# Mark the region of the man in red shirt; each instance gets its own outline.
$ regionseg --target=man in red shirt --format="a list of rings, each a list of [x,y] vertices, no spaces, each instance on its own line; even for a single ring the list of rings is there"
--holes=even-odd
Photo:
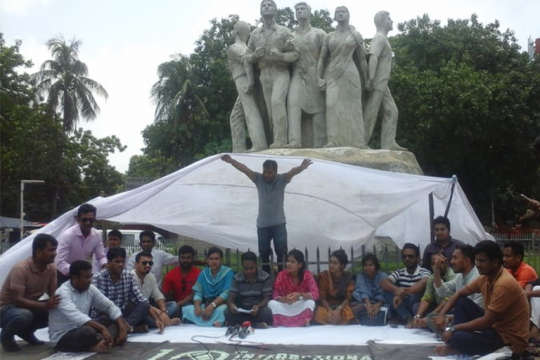
[[[166,305],[168,314],[174,317],[178,317],[182,318],[182,307],[193,303],[193,294],[192,287],[196,282],[201,270],[193,266],[195,254],[194,248],[188,245],[184,245],[179,250],[179,263],[181,264],[166,274],[163,282],[162,291],[165,296],[174,301],[168,301]]]
[[[507,270],[518,282],[523,289],[528,283],[533,281],[538,278],[537,274],[534,268],[524,262],[523,263],[524,253],[524,248],[523,244],[515,241],[508,241],[503,244],[503,265]]]

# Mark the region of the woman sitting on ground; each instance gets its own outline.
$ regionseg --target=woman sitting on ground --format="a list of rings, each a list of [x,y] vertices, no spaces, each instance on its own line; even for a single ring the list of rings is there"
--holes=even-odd
[[[235,273],[229,267],[222,265],[223,252],[220,248],[212,247],[208,250],[207,259],[207,267],[201,272],[193,288],[194,298],[194,305],[185,306],[182,310],[184,322],[186,320],[200,326],[214,326],[219,327],[223,325],[225,321],[224,312],[227,306],[226,302],[229,296],[229,290]]]
[[[315,302],[319,297],[319,293],[315,279],[312,273],[307,270],[303,253],[296,249],[290,251],[287,256],[286,269],[278,273],[275,282],[273,292],[273,300],[269,302],[268,307],[272,310],[273,316],[273,325],[291,327],[308,326],[313,316],[313,311],[315,308]]]
[[[384,307],[385,301],[384,292],[380,285],[381,281],[388,276],[386,273],[380,270],[380,264],[377,258],[374,254],[366,254],[362,260],[362,265],[363,271],[358,274],[356,280],[355,289],[352,295],[359,302],[358,306],[352,307],[362,325],[368,325],[372,326],[385,325],[388,314],[388,308]]]
[[[314,320],[320,324],[344,325],[349,323],[356,318],[350,306],[350,301],[352,301],[352,293],[354,289],[354,280],[351,272],[344,270],[348,262],[347,254],[342,250],[337,250],[332,253],[329,262],[329,270],[320,273],[319,278],[319,297],[320,303],[317,308]]]

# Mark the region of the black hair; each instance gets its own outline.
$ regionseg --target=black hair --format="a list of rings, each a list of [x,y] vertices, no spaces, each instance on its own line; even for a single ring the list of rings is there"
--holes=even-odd
[[[38,250],[42,250],[46,248],[49,243],[53,246],[58,246],[58,242],[52,235],[48,234],[37,234],[33,241],[32,246],[32,255],[35,256]]]
[[[405,243],[402,249],[402,253],[403,255],[403,251],[407,249],[411,249],[414,250],[417,257],[420,256],[420,252],[418,246],[415,245],[411,243]]]
[[[218,253],[221,259],[223,258],[223,251],[218,247],[213,246],[213,247],[210,248],[207,253],[207,257],[210,257],[211,254]]]
[[[367,253],[362,259],[362,267],[364,267],[367,262],[370,261],[374,264],[377,271],[380,270],[380,263],[376,255],[372,253]]]
[[[74,277],[78,277],[81,275],[82,271],[92,270],[92,265],[88,262],[84,260],[77,260],[72,263],[71,264],[69,268],[69,275],[70,279]]]
[[[344,267],[348,264],[348,257],[345,251],[341,249],[334,251],[331,255],[331,257],[333,257],[337,258],[341,265]]]
[[[153,231],[145,230],[146,231],[142,231],[139,235],[139,240],[142,241],[143,236],[147,236],[151,238],[152,242],[155,243],[156,237],[155,238],[155,233]]]
[[[287,258],[292,257],[297,261],[297,262],[302,264],[298,271],[299,283],[302,283],[304,278],[304,273],[306,269],[306,265],[304,255],[300,250],[294,249],[287,254]]]
[[[470,259],[471,262],[474,266],[475,262],[475,251],[472,245],[460,245],[455,248],[458,250],[460,250],[463,255],[464,256]]]
[[[151,252],[147,251],[142,251],[138,253],[137,254],[135,258],[136,263],[138,263],[141,257],[148,257],[153,258],[153,256]]]
[[[117,237],[122,241],[123,235],[120,230],[114,229],[109,232],[107,236],[110,237],[112,236]]]
[[[277,172],[278,166],[277,162],[273,160],[266,160],[263,164],[263,169],[271,169]]]
[[[257,263],[257,255],[253,252],[249,251],[247,252],[242,254],[241,256],[241,260],[242,262],[247,261],[252,261],[256,263]]]
[[[522,243],[512,240],[510,241],[508,241],[503,244],[503,248],[505,248],[509,247],[512,249],[512,253],[517,256],[517,255],[521,255],[523,261],[524,253],[524,246]]]
[[[502,264],[502,252],[500,246],[494,241],[488,240],[484,240],[477,243],[474,248],[476,255],[483,253],[491,260],[498,259],[500,264]]]
[[[451,228],[450,222],[448,218],[443,216],[439,216],[433,220],[433,226],[434,228],[436,224],[441,224],[445,225],[450,232]]]
[[[184,254],[188,254],[188,253],[193,255],[194,258],[195,256],[195,251],[193,247],[188,245],[184,245],[179,248],[178,253],[179,255]]]
[[[79,206],[78,210],[77,211],[77,217],[79,218],[84,214],[86,214],[91,212],[95,215],[93,216],[97,216],[97,211],[96,207],[90,204],[86,203],[84,204]]]
[[[117,258],[126,258],[126,250],[123,248],[112,248],[114,249],[109,249],[107,253],[107,259],[109,262]]]

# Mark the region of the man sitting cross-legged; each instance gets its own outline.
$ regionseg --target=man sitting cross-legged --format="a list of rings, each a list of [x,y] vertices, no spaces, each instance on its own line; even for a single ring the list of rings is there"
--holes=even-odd
[[[525,293],[518,283],[502,266],[502,253],[498,243],[487,240],[479,242],[475,246],[476,265],[481,276],[452,296],[434,321],[438,329],[443,329],[446,325],[446,315],[450,309],[454,308],[454,321],[452,326],[446,328],[441,337],[449,346],[437,346],[437,352],[441,355],[456,353],[471,355],[485,355],[509,344],[515,356],[521,356],[526,350],[529,331],[529,305]],[[481,308],[467,297],[472,294],[481,292],[483,296],[485,309]]]
[[[272,312],[267,306],[273,291],[272,280],[269,274],[258,268],[257,257],[254,252],[247,252],[241,255],[243,271],[240,272],[233,278],[231,287],[229,291],[229,298],[227,302],[228,307],[225,311],[225,317],[230,325],[241,325],[244,321],[249,321],[257,328],[265,328],[272,323]],[[249,313],[242,312],[247,309]]]
[[[179,325],[181,322],[178,317],[172,317],[172,314],[168,314],[164,296],[159,289],[154,275],[150,272],[153,264],[152,257],[153,259],[152,253],[143,251],[136,255],[135,264],[135,269],[130,272],[137,281],[143,295],[150,303],[150,311],[154,316],[146,315],[145,322],[150,328],[159,328],[162,332],[164,326]],[[153,319],[157,317],[157,321]]]
[[[475,257],[474,248],[470,245],[463,245],[457,247],[454,251],[450,263],[453,267],[456,276],[451,281],[443,281],[440,272],[435,269],[433,274],[435,291],[438,296],[448,298],[452,296],[480,276],[475,265]],[[481,293],[475,293],[468,296],[468,298],[481,308],[484,308],[484,301]],[[428,318],[428,325],[430,329],[440,335],[433,323],[433,318]],[[446,262],[446,258],[443,256],[438,256],[438,261]],[[453,318],[453,315],[447,315],[448,319]]]
[[[167,311],[171,317],[182,317],[182,308],[193,303],[193,287],[196,282],[201,270],[194,265],[195,252],[194,248],[188,245],[183,245],[178,252],[178,258],[180,265],[167,273],[164,279],[162,290],[165,296],[171,300],[166,303]]]
[[[20,349],[13,337],[17,335],[32,345],[40,345],[44,343],[36,338],[34,333],[37,329],[47,327],[48,321],[48,311],[58,305],[60,298],[55,293],[57,285],[57,270],[53,263],[58,243],[55,238],[47,234],[38,234],[34,239],[32,245],[32,256],[14,265],[4,282],[0,296],[0,325],[2,329],[0,337],[3,349],[7,352],[19,351]],[[45,292],[49,295],[49,301],[38,301]]]
[[[124,319],[120,310],[115,304],[104,296],[95,286],[91,285],[92,279],[92,265],[86,261],[76,260],[70,266],[70,280],[62,285],[57,292],[61,299],[59,306],[50,311],[49,337],[51,346],[59,351],[74,352],[90,351],[100,353],[107,352],[113,345],[122,345],[126,340],[129,327]],[[88,316],[91,306],[108,315],[98,320],[93,319]]]
[[[123,315],[133,331],[138,332],[147,332],[148,328],[144,321],[147,314],[153,317],[156,322],[160,320],[150,311],[149,301],[143,297],[137,282],[132,274],[124,270],[126,254],[125,249],[121,248],[116,248],[108,250],[107,257],[108,261],[106,269],[95,275],[92,284],[98,288],[105,296],[115,303],[121,310]],[[97,317],[98,311],[93,311],[94,317]]]
[[[421,268],[419,264],[420,256],[418,246],[407,242],[402,249],[402,260],[406,267],[395,271],[386,278],[381,281],[380,286],[385,291],[386,303],[392,306],[392,310],[398,315],[398,319],[409,328],[412,327],[415,305],[419,303],[421,297],[425,290],[428,279],[431,274],[428,270]]]
[[[454,279],[456,275],[451,268],[448,267],[445,256],[439,254],[433,254],[431,261],[431,267],[435,273],[429,277],[424,294],[422,297],[415,315],[413,325],[414,328],[426,328],[428,325],[428,318],[435,316],[446,303],[446,298],[437,294],[434,287],[434,274],[437,273],[444,282],[448,282]]]

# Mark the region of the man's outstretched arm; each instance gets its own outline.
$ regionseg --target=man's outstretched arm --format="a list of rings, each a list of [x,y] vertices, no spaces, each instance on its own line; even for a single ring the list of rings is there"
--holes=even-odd
[[[256,173],[250,169],[245,165],[231,158],[230,155],[222,155],[221,160],[225,162],[230,164],[238,170],[242,172],[247,176],[253,181],[257,180],[256,179]]]
[[[286,182],[289,183],[295,175],[299,174],[300,173],[309,167],[312,163],[313,162],[309,159],[304,159],[301,165],[296,167],[295,167],[285,174],[286,176]]]

